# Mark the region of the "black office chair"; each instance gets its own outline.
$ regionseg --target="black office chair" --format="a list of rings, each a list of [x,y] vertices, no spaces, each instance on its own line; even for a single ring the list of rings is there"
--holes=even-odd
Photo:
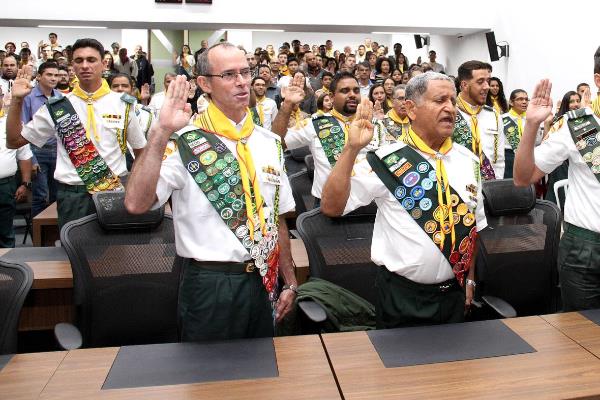
[[[80,339],[71,325],[58,324],[55,332],[60,345],[66,348],[116,346],[178,341],[177,306],[178,289],[182,259],[176,256],[172,217],[164,214],[164,207],[141,215],[131,215],[124,209],[124,192],[107,192],[94,195],[97,213],[66,224],[61,231],[61,241],[70,259],[73,271],[74,301],[76,308],[76,323],[81,333]]]
[[[371,304],[375,304],[376,298],[375,279],[378,267],[371,260],[371,246],[375,214],[367,214],[349,215],[337,218],[330,218],[323,215],[318,208],[299,215],[297,222],[297,229],[307,251],[309,262],[309,272],[311,277],[320,278],[331,282],[359,296]],[[326,314],[322,308],[310,301],[300,301],[299,308],[314,322],[323,322],[326,318]]]
[[[544,200],[536,200],[534,187],[515,187],[512,179],[485,181],[482,188],[484,197],[488,228],[480,232],[479,251],[476,274],[479,282],[477,294],[483,298],[492,298],[490,304],[494,307],[495,299],[499,298],[509,303],[518,316],[536,315],[557,312],[560,308],[560,291],[558,285],[557,256],[561,223],[560,210],[555,204]],[[507,314],[501,305],[499,314],[505,317],[514,316],[514,312]]]
[[[310,154],[308,146],[300,148],[291,150],[286,150],[284,156],[284,162],[286,170],[287,175],[290,176],[296,173],[306,169],[306,164],[304,163],[304,159],[306,155]]]
[[[289,180],[292,191],[292,193],[296,206],[296,215],[299,215],[307,211],[312,210],[315,206],[315,199],[311,192],[313,183],[311,178],[310,178],[308,170],[305,169],[289,176]]]
[[[305,156],[304,161],[311,182],[314,180],[314,172],[315,168],[314,161],[312,154],[309,154]]]
[[[0,355],[5,354],[12,354],[17,352],[17,332],[20,313],[26,297],[33,284],[33,271],[25,264],[0,261]]]

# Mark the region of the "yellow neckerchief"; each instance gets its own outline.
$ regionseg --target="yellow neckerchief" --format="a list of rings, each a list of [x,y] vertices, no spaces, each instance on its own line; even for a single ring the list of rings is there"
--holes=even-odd
[[[323,93],[328,94],[328,95],[332,93],[331,92],[328,88],[327,89],[324,85],[321,89]]]
[[[393,107],[386,115],[392,120],[396,123],[401,126],[401,135],[399,139],[402,140],[404,139],[408,132],[408,129],[404,129],[406,128],[410,121],[407,115],[403,118],[401,118],[395,111]]]
[[[101,87],[93,93],[89,94],[81,89],[79,85],[77,85],[73,88],[72,93],[86,102],[87,113],[86,130],[86,137],[90,140],[90,128],[93,130],[94,136],[97,142],[101,142],[97,132],[94,111],[93,103],[111,92],[110,88],[107,82],[103,78]]]
[[[195,125],[205,130],[209,131],[237,142],[236,147],[240,167],[240,171],[246,206],[246,211],[250,232],[250,236],[254,241],[254,232],[257,216],[258,218],[263,235],[267,233],[263,211],[263,205],[264,205],[252,156],[247,144],[247,140],[254,130],[254,124],[247,109],[246,118],[240,132],[236,128],[217,106],[211,101],[208,106],[207,110],[196,119]],[[252,196],[252,190],[254,194],[254,199]]]
[[[391,99],[387,98],[386,99],[386,103],[389,108],[392,108],[393,106],[393,101]]]
[[[290,74],[287,66],[283,66],[279,68],[279,71],[282,76],[289,76]]]
[[[257,95],[256,100],[256,106],[259,114],[259,118],[262,126],[263,125],[264,125],[265,116],[264,115],[264,105],[263,103],[266,97],[267,96],[258,97]]]
[[[596,117],[600,118],[600,96],[598,96],[592,101],[591,106],[592,109]]]
[[[521,137],[523,132],[523,125],[522,127],[523,122],[521,122],[525,119],[526,115],[526,111],[520,114],[516,112],[512,107],[509,111],[509,115],[513,116],[516,120],[517,121],[519,137]]]
[[[495,96],[491,95],[492,105],[495,110],[500,114],[504,113],[503,112],[502,109],[498,100],[498,96]]]
[[[300,108],[299,107],[297,108],[291,112],[291,114],[290,118],[294,120],[294,124],[293,128],[296,129],[300,129],[302,126],[302,121]]]
[[[342,128],[344,132],[344,143],[347,143],[348,139],[348,135],[349,127],[353,120],[355,116],[356,115],[353,115],[349,117],[343,115],[334,109],[330,110],[330,114],[340,122],[342,126]]]
[[[481,110],[482,106],[475,107],[474,109],[465,101],[463,100],[460,94],[457,97],[457,104],[458,108],[470,116],[472,124],[472,152],[480,158],[480,162],[482,162],[482,153],[480,135],[477,116]]]
[[[411,127],[408,132],[408,134],[403,141],[413,147],[433,157],[436,161],[436,173],[437,183],[438,201],[441,208],[447,212],[442,212],[442,221],[440,221],[440,226],[444,225],[447,217],[451,228],[451,234],[452,246],[451,251],[454,251],[456,238],[455,237],[454,221],[453,216],[451,195],[447,173],[443,161],[443,156],[447,154],[452,148],[452,141],[450,137],[446,138],[438,152],[432,149],[415,133]],[[440,250],[443,250],[445,238],[444,230],[441,228],[441,241],[439,245]]]

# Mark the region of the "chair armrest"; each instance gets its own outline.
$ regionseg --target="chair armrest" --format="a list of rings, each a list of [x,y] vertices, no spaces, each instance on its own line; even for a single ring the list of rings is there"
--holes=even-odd
[[[497,312],[503,318],[513,318],[517,316],[516,310],[507,302],[503,299],[493,296],[485,295],[487,296],[482,296],[482,300],[489,306]]]
[[[55,326],[54,331],[55,337],[60,347],[66,350],[71,350],[81,348],[82,344],[82,336],[80,332],[77,327],[69,323],[60,323]]]
[[[327,318],[325,311],[319,304],[311,300],[302,300],[298,302],[298,306],[307,317],[313,322],[318,323],[324,322]]]

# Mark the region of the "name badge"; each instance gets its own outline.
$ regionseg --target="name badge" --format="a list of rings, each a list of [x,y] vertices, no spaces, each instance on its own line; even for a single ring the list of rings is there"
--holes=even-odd
[[[103,114],[102,117],[103,123],[106,128],[112,129],[116,128],[117,129],[123,129],[124,127],[124,121],[121,115],[117,114]]]
[[[270,166],[266,166],[262,168],[262,172],[263,182],[270,183],[276,185],[281,185],[281,174],[279,170],[274,167]]]

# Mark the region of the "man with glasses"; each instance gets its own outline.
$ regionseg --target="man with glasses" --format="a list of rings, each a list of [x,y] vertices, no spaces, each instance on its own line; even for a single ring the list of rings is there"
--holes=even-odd
[[[273,336],[274,323],[280,321],[291,309],[294,303],[297,283],[293,271],[287,226],[281,215],[293,210],[295,206],[288,180],[285,174],[280,140],[276,135],[254,124],[248,112],[251,74],[244,52],[226,41],[211,47],[199,56],[197,84],[211,97],[208,108],[196,118],[196,125],[187,125],[192,111],[186,102],[189,85],[183,76],[178,76],[168,88],[158,122],[151,128],[147,150],[138,158],[129,181],[125,203],[129,212],[142,213],[171,199],[175,226],[177,254],[187,259],[180,288],[179,313],[182,323],[182,340],[187,341],[228,339]],[[277,275],[282,276],[285,285],[278,291]]]
[[[405,93],[406,85],[396,85],[393,90],[393,102],[392,107],[381,121],[377,120],[375,124],[375,137],[378,141],[380,146],[386,144],[392,143],[402,139],[408,132],[410,124],[405,104]]]

